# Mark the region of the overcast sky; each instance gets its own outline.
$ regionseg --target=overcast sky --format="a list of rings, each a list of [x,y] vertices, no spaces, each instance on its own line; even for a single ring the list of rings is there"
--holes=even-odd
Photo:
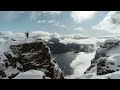
[[[0,31],[10,31],[17,32],[34,31],[41,31],[54,32],[62,34],[80,34],[92,36],[101,36],[113,34],[119,34],[120,32],[119,28],[120,24],[120,13],[116,11],[0,11]]]

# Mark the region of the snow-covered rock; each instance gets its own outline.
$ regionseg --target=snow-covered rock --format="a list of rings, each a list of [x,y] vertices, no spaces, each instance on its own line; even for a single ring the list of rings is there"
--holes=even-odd
[[[29,39],[13,41],[8,41],[0,44],[0,78],[2,79],[6,78],[11,79],[13,78],[20,73],[22,73],[32,69],[37,70],[42,72],[48,77],[52,79],[62,79],[64,78],[63,74],[61,70],[52,56],[49,48],[43,40],[37,40],[29,38]],[[21,76],[21,75],[22,74],[18,75]]]
[[[44,72],[36,70],[29,70],[25,72],[19,74],[14,78],[12,79],[51,79],[48,77],[46,77]]]
[[[107,75],[108,77],[106,78],[111,79],[115,79],[113,78],[118,79],[116,78],[120,79],[120,74],[116,72],[120,72],[120,40],[106,40],[104,44],[100,46],[101,47],[97,49],[96,54],[94,58],[91,62],[91,66],[88,68],[83,76],[87,76],[89,74],[94,77],[99,77],[97,76],[101,77],[105,77]],[[91,75],[91,73],[96,73],[93,75]],[[110,75],[112,76],[109,76]]]

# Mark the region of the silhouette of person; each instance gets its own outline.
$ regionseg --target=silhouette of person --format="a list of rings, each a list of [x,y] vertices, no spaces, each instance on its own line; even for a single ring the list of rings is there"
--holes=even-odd
[[[25,32],[27,38],[29,38],[29,33],[27,32]]]

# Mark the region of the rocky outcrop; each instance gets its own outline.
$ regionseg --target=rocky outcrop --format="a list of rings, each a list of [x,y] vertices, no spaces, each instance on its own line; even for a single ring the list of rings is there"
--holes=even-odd
[[[94,58],[91,62],[91,66],[86,70],[85,74],[87,74],[92,71],[93,68],[96,68],[96,75],[105,75],[110,73],[114,73],[115,72],[120,71],[120,41],[118,40],[106,40],[104,44],[100,46],[101,47],[97,49],[96,54]]]
[[[1,49],[4,48],[6,48],[6,50],[2,51],[1,54],[0,59],[1,57],[0,69],[0,73],[1,79],[4,78],[12,79],[13,78],[17,75],[22,72],[25,72],[29,70],[36,70],[41,71],[45,73],[46,77],[48,77],[52,79],[62,79],[64,78],[63,74],[61,70],[52,56],[49,48],[43,40],[27,40],[25,41],[11,41],[8,43],[4,43],[6,44],[2,45]]]

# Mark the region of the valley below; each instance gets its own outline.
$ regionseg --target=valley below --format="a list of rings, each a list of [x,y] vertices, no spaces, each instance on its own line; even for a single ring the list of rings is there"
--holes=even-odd
[[[117,73],[117,77],[119,77],[119,65],[114,63],[113,60],[112,62],[107,61],[107,57],[111,60],[113,59],[112,57],[107,56],[104,56],[108,54],[109,50],[109,49],[113,49],[110,53],[114,53],[116,49],[114,51],[114,48],[119,48],[119,38],[112,39],[112,37],[94,38],[90,37],[84,38],[74,38],[62,36],[57,37],[57,35],[49,35],[47,34],[43,36],[40,33],[29,38],[24,38],[23,35],[22,35],[18,33],[15,35],[10,36],[8,33],[3,33],[5,34],[1,34],[0,43],[0,52],[1,58],[0,63],[1,67],[0,76],[1,74],[1,79],[18,79],[27,78],[27,77],[23,75],[29,75],[29,78],[46,79],[65,79],[63,78],[70,79],[96,79],[94,78],[101,79],[114,78],[114,72]],[[111,67],[107,64],[111,63]],[[117,59],[117,55],[116,57],[114,59],[116,59]],[[116,52],[119,54],[119,51]]]

